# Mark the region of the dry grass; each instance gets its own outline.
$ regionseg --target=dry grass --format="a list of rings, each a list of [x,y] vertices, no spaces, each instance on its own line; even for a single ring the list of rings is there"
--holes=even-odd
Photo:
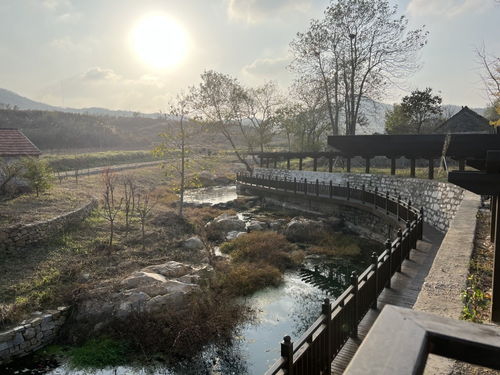
[[[73,189],[69,189],[58,186],[42,193],[37,198],[35,193],[21,195],[9,200],[0,201],[0,226],[6,226],[16,224],[25,224],[49,219],[54,217],[76,209],[80,207],[89,201],[90,196]]]

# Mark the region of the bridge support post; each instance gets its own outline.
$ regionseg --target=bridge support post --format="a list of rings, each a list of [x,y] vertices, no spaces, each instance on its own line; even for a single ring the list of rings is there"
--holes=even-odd
[[[285,175],[283,182],[283,188],[286,193],[287,190],[287,178]]]
[[[353,285],[354,313],[354,319],[351,336],[353,338],[357,338],[358,336],[358,276],[355,270],[351,274],[350,279],[352,287]]]
[[[401,216],[400,215],[400,208],[401,200],[401,196],[402,195],[398,194],[397,199],[397,221],[400,221]]]
[[[281,355],[285,360],[283,367],[286,371],[286,375],[293,375],[293,344],[290,336],[285,336],[281,345]]]
[[[332,337],[331,320],[331,316],[332,312],[330,300],[329,298],[325,298],[322,307],[322,312],[325,316],[325,334],[327,338],[326,350],[324,350],[323,371],[322,373],[326,375],[331,375],[331,368],[332,346]]]
[[[433,178],[434,180],[434,159],[429,159],[428,172],[428,178],[432,180]]]
[[[317,171],[317,159],[315,156],[313,159],[313,171]]]
[[[365,194],[366,188],[364,183],[362,186],[361,198],[362,204],[365,204]]]
[[[393,156],[391,159],[391,175],[395,175],[396,173],[396,160]]]
[[[459,162],[459,171],[464,171],[465,169],[465,161],[464,159],[460,159]]]
[[[307,186],[308,184],[307,179],[304,179],[304,195],[307,195],[308,186]]]
[[[401,228],[399,228],[397,234],[397,236],[399,240],[399,257],[398,262],[399,266],[398,267],[397,272],[401,272],[401,265],[403,261],[404,258],[408,256],[409,252],[409,249],[408,249],[403,242],[402,236],[402,232]]]
[[[346,159],[346,167],[347,173],[351,173],[351,159],[352,158],[348,157]]]
[[[389,193],[390,192],[386,191],[385,200],[385,205],[386,215],[390,214],[389,213]]]
[[[498,197],[494,196],[491,196],[490,201],[491,222],[490,224],[491,228],[490,238],[491,242],[495,241],[496,221],[496,209]]]
[[[301,156],[299,159],[299,170],[302,170],[303,168],[303,160]]]
[[[371,158],[367,157],[365,159],[365,173],[370,173],[370,159]]]
[[[329,172],[332,173],[333,169],[333,158],[331,157],[329,157]]]
[[[315,190],[316,196],[319,196],[319,181],[320,180],[316,179],[315,186],[316,192]]]
[[[290,158],[287,158],[287,169],[290,170]]]
[[[348,180],[347,185],[347,200],[350,200],[350,184]]]
[[[372,309],[377,309],[378,289],[378,256],[376,252],[373,252],[371,256],[371,261],[373,266],[374,274],[374,300],[372,305]]]
[[[415,177],[415,171],[416,161],[413,157],[410,161],[410,177]]]
[[[390,239],[387,239],[385,243],[385,248],[387,252],[388,256],[389,272],[388,280],[386,286],[386,287],[390,289],[391,288],[392,268],[392,258],[391,243]]]
[[[329,197],[332,198],[333,194],[333,183],[331,179],[329,182]]]
[[[407,250],[406,259],[410,259],[410,253],[412,248],[414,248],[413,241],[412,237],[410,233],[410,228],[411,226],[409,221],[407,221],[406,224],[406,228],[409,234],[407,238],[408,243],[407,248]]]
[[[295,176],[294,178],[294,194],[298,193],[297,192],[297,181]]]

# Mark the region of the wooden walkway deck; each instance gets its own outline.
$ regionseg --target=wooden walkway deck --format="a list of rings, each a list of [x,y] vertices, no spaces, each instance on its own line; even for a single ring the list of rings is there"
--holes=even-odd
[[[342,374],[357,350],[361,342],[364,338],[385,304],[389,304],[403,307],[412,308],[415,303],[424,281],[431,267],[435,256],[444,236],[443,234],[424,223],[423,240],[418,242],[417,249],[412,249],[409,260],[405,260],[402,266],[402,272],[394,275],[391,281],[391,289],[385,288],[379,297],[378,302],[378,310],[371,309],[364,317],[359,326],[357,339],[349,339],[332,363],[332,375]]]

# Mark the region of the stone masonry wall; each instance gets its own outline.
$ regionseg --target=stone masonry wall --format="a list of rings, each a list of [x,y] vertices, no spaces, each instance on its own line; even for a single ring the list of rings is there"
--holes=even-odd
[[[17,327],[1,332],[0,333],[0,364],[6,363],[12,360],[29,354],[52,342],[57,335],[60,328],[65,322],[69,308],[67,307],[61,307],[56,310],[50,310],[44,313],[34,313],[32,318],[24,321]]]
[[[442,232],[446,232],[464,196],[464,190],[454,185],[433,180],[429,180],[410,178],[403,178],[384,175],[368,174],[360,174],[317,172],[280,169],[255,168],[254,175],[271,176],[271,178],[286,178],[292,181],[294,177],[299,181],[305,179],[309,181],[314,181],[317,179],[321,182],[329,183],[330,179],[335,184],[345,185],[348,181],[354,187],[365,185],[367,189],[373,189],[376,187],[383,192],[388,191],[392,195],[401,194],[402,199],[406,200],[411,199],[413,206],[424,208],[424,220],[431,225]]]
[[[97,207],[97,200],[93,197],[87,204],[73,211],[45,221],[41,221],[28,224],[17,224],[2,228],[0,228],[0,251],[13,251],[24,247],[27,245],[39,242],[46,239],[59,232],[68,226],[80,222],[90,214],[93,209]]]

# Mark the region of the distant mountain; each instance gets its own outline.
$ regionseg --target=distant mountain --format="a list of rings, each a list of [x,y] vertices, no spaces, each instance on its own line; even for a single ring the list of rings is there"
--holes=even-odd
[[[11,109],[16,108],[22,110],[34,110],[55,111],[71,113],[76,113],[101,116],[120,117],[134,117],[157,118],[159,114],[155,113],[150,113],[148,114],[137,112],[121,110],[111,110],[103,108],[95,107],[76,109],[78,108],[68,108],[56,106],[52,106],[47,104],[35,101],[8,90],[0,88],[0,108],[9,108]]]

